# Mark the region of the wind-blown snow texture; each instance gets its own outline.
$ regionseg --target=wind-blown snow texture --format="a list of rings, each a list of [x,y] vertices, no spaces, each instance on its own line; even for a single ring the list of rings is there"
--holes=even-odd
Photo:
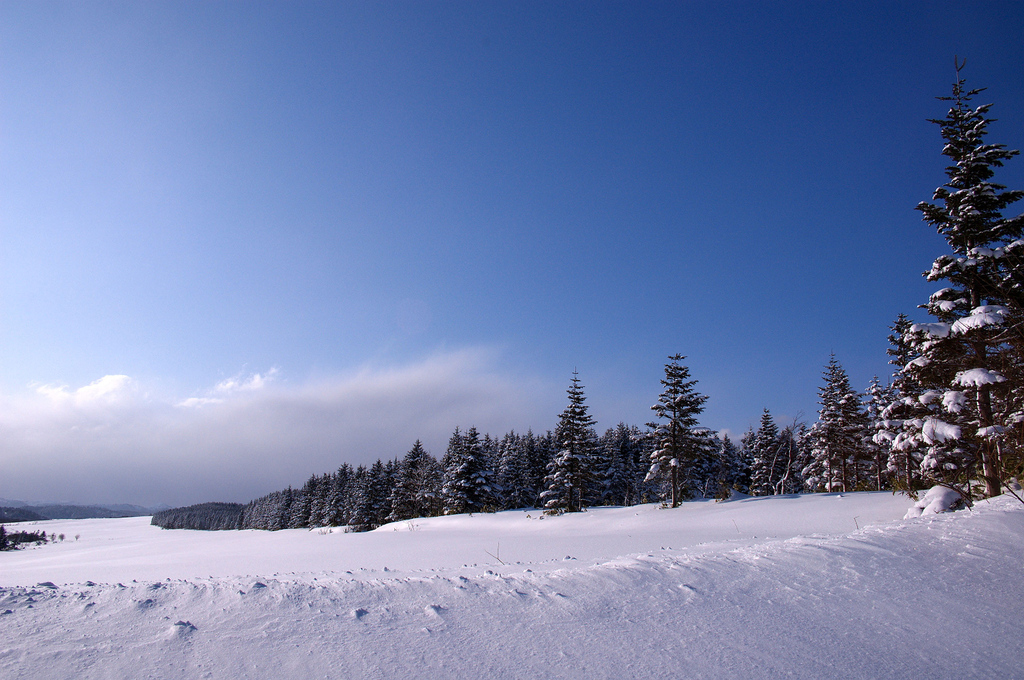
[[[536,513],[514,512],[404,522],[362,535],[309,531],[204,533],[162,531],[134,519],[37,523],[82,539],[0,556],[0,674],[3,678],[106,677],[320,678],[653,677],[1022,677],[1020,661],[1024,505],[1009,497],[981,503],[972,510],[899,521],[911,501],[887,494],[825,494],[685,504],[674,511],[649,507],[600,509],[578,515],[539,519]]]

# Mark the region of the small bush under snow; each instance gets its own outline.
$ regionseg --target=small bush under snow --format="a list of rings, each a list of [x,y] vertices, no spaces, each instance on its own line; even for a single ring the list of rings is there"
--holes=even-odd
[[[936,514],[962,508],[964,504],[964,498],[958,491],[944,486],[934,486],[906,512],[904,519],[909,519],[929,514]]]

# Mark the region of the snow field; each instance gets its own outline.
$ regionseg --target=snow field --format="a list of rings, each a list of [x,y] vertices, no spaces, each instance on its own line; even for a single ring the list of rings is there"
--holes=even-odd
[[[373,534],[152,532],[134,520],[80,520],[82,540],[13,554],[21,563],[0,562],[0,678],[201,677],[266,678],[695,677],[1023,677],[1020,658],[1024,505],[1009,497],[981,503],[974,510],[899,521],[911,501],[888,493],[746,499],[723,504],[689,503],[679,509],[615,508],[541,520],[518,513],[418,520],[419,528],[383,527]],[[195,570],[215,571],[212,576],[190,577],[183,557],[172,553],[163,578],[150,578],[161,547],[192,548]],[[41,574],[72,576],[107,565],[123,585],[45,578]],[[500,536],[503,565],[484,554]],[[93,522],[97,546],[88,547],[85,522]],[[310,569],[284,570],[301,559],[311,560]],[[233,549],[239,562],[217,563]],[[324,569],[331,559],[342,563],[337,570]],[[552,555],[560,539],[571,545]]]

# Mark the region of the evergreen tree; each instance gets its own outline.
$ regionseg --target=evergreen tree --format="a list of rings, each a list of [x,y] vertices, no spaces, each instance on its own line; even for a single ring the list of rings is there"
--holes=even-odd
[[[794,422],[782,429],[779,433],[777,450],[778,454],[775,465],[776,475],[773,487],[773,494],[793,494],[801,492],[804,486],[802,471],[807,464],[809,459],[806,454],[806,429],[803,424],[794,420]]]
[[[498,443],[498,483],[502,491],[502,508],[507,509],[531,507],[535,504],[537,494],[533,482],[531,473],[530,446],[534,446],[531,432],[529,444],[526,437],[519,436],[514,431],[510,431]]]
[[[364,465],[358,465],[348,481],[345,494],[346,508],[346,525],[350,531],[357,532],[368,531],[374,528],[374,518],[372,493],[370,489],[370,473]]]
[[[885,438],[876,438],[877,432],[885,428],[885,412],[893,398],[893,391],[891,385],[883,387],[877,376],[874,376],[866,392],[865,413],[867,417],[869,432],[873,435],[869,444],[870,454],[868,462],[867,476],[873,489],[877,491],[883,489],[887,482],[887,470],[888,460],[891,453],[889,443]]]
[[[1019,241],[1024,229],[1024,215],[1005,219],[1001,213],[1024,195],[991,181],[995,168],[1018,153],[1000,144],[989,144],[984,141],[991,119],[986,117],[991,105],[971,106],[972,99],[984,90],[967,90],[960,74],[963,64],[956,63],[957,78],[951,96],[939,98],[951,104],[946,117],[930,121],[939,126],[945,143],[942,153],[953,162],[946,168],[947,182],[935,190],[932,203],[922,202],[917,207],[924,219],[943,236],[953,253],[939,256],[926,276],[929,281],[947,281],[949,286],[933,294],[925,307],[937,322],[913,325],[911,338],[920,355],[908,368],[920,383],[937,385],[935,401],[954,406],[922,420],[920,437],[928,447],[920,467],[932,480],[947,481],[956,476],[970,478],[979,461],[987,497],[1001,492],[1000,443],[1013,403],[1014,385],[1004,385],[1007,375],[1020,365],[1020,334],[1010,322],[1020,317],[1024,278]]]
[[[494,448],[493,441],[486,433],[482,442],[475,427],[471,427],[467,430],[463,443],[463,449],[466,456],[466,464],[465,472],[469,480],[469,489],[467,497],[467,512],[495,512],[498,506],[497,487],[494,473],[491,466],[491,452]]]
[[[533,435],[532,430],[527,432],[527,437],[532,439],[532,448],[530,456],[531,478],[536,495],[535,505],[543,508],[544,501],[542,497],[547,488],[548,465],[552,462],[557,451],[554,433],[550,430],[539,436]]]
[[[400,463],[395,482],[388,499],[389,513],[387,518],[389,522],[406,520],[421,516],[420,493],[423,482],[423,466],[428,455],[419,439],[413,446]]]
[[[866,441],[868,435],[867,422],[857,393],[851,388],[847,374],[833,354],[824,375],[825,385],[819,390],[821,407],[818,420],[811,429],[811,460],[802,473],[810,490],[838,491],[852,491],[856,486],[859,468],[867,454]]]
[[[648,459],[643,448],[642,437],[638,427],[628,426],[621,421],[615,428],[609,428],[599,441],[602,469],[599,474],[603,488],[603,501],[615,505],[632,505],[640,502],[642,482],[647,467],[645,463]]]
[[[678,354],[669,357],[670,362],[665,365],[665,378],[660,381],[665,389],[659,397],[658,403],[651,407],[660,421],[647,425],[654,430],[655,449],[651,454],[651,464],[645,479],[649,481],[660,478],[668,480],[671,507],[677,507],[682,500],[697,493],[708,476],[713,444],[709,432],[698,427],[697,416],[703,412],[707,397],[694,391],[697,381],[690,379],[689,369],[680,363],[685,357]]]
[[[368,486],[370,505],[370,511],[369,515],[371,528],[376,528],[386,523],[390,508],[388,501],[391,489],[393,488],[397,465],[393,460],[385,463],[379,458],[369,469]]]
[[[291,510],[296,494],[294,490],[289,485],[280,497],[280,501],[277,507],[277,514],[272,529],[277,530],[288,529],[292,514]]]
[[[752,425],[740,439],[740,451],[741,459],[745,464],[744,476],[742,479],[742,485],[736,487],[743,493],[752,494],[753,449],[756,432]]]
[[[932,415],[930,407],[922,402],[921,397],[925,390],[914,376],[912,362],[920,359],[912,344],[911,323],[905,314],[900,313],[891,328],[892,332],[888,337],[890,348],[886,350],[890,358],[889,363],[895,367],[890,384],[885,396],[887,402],[881,413],[881,420],[877,423],[873,440],[882,450],[887,451],[887,472],[894,487],[912,493],[921,486],[920,465],[924,455],[925,446],[922,435],[922,426],[924,419]]]
[[[735,445],[727,434],[723,434],[718,445],[717,452],[718,463],[717,467],[718,497],[723,498],[729,498],[728,491],[733,490],[743,493],[749,493],[750,479],[749,467],[746,462],[740,448]]]
[[[775,493],[775,482],[782,476],[778,474],[779,446],[779,431],[768,409],[764,408],[760,424],[753,437],[749,447],[751,458],[751,479],[750,494],[755,495],[771,495]]]
[[[569,404],[561,415],[554,434],[557,452],[548,465],[548,474],[545,480],[547,488],[542,494],[546,514],[583,511],[587,501],[586,493],[591,486],[593,477],[593,458],[596,447],[595,421],[588,413],[583,389],[575,370],[568,391]]]
[[[473,491],[473,461],[467,450],[464,436],[457,427],[450,438],[446,452],[442,460],[443,473],[442,504],[444,514],[460,514],[473,511],[472,503]]]
[[[347,524],[347,516],[345,512],[345,493],[348,482],[353,473],[351,466],[347,463],[343,463],[331,477],[330,490],[328,500],[327,526],[342,526]]]
[[[312,480],[308,480],[301,490],[294,492],[293,501],[290,507],[288,524],[288,528],[308,528],[310,519],[311,505]]]

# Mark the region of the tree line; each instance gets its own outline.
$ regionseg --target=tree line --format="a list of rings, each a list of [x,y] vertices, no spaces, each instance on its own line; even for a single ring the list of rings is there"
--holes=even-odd
[[[939,126],[949,164],[946,182],[915,208],[945,239],[951,252],[938,256],[926,278],[946,284],[920,306],[935,320],[915,323],[901,313],[890,328],[888,356],[894,371],[886,383],[875,377],[863,394],[852,388],[847,373],[833,354],[823,373],[817,421],[808,426],[797,420],[780,428],[768,409],[737,445],[698,424],[707,396],[699,394],[681,355],[669,356],[653,421],[642,428],[622,423],[598,436],[577,372],[572,374],[566,406],[555,429],[542,434],[509,432],[499,438],[456,428],[440,461],[416,442],[404,457],[313,476],[300,488],[277,491],[247,503],[237,514],[236,527],[266,529],[343,526],[357,532],[417,517],[535,507],[550,513],[575,512],[597,505],[624,505],[660,501],[673,507],[690,498],[723,498],[735,492],[756,495],[891,489],[910,492],[940,483],[960,490],[964,497],[998,495],[1024,466],[1024,215],[1006,218],[1002,212],[1024,195],[992,181],[996,169],[1019,152],[986,142],[989,104],[974,107],[970,101],[984,90],[967,90],[957,61],[957,76],[945,118],[929,121]]]
[[[4,525],[0,525],[0,551],[17,550],[21,545],[30,544],[42,545],[55,538],[48,539],[45,531],[22,531],[8,532]],[[63,541],[63,535],[59,538]]]

